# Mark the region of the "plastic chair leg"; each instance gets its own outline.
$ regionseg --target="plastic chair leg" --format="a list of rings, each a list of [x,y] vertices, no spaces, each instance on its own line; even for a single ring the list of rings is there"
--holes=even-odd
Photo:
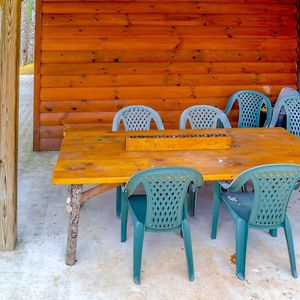
[[[220,203],[220,187],[218,183],[216,181],[214,184],[214,198],[213,205],[212,222],[212,226],[211,239],[216,239],[217,233],[218,220]]]
[[[277,237],[277,229],[270,229],[269,232],[272,237]]]
[[[190,190],[188,194],[188,212],[190,216],[195,216],[196,200],[197,196],[196,198],[197,193],[195,190],[195,192],[191,190]]]
[[[182,230],[184,242],[185,251],[187,263],[188,270],[189,280],[192,281],[195,279],[194,270],[193,260],[192,247],[191,237],[190,230],[187,220],[183,220],[182,225]]]
[[[246,183],[241,187],[241,191],[245,193],[249,192],[248,191],[247,187],[247,183]]]
[[[288,250],[290,263],[291,269],[292,274],[294,278],[297,278],[298,276],[296,267],[296,263],[294,247],[293,240],[292,232],[290,224],[288,218],[285,219],[285,224],[284,228],[285,234]]]
[[[139,223],[135,225],[134,234],[134,247],[133,256],[134,254],[133,261],[134,274],[133,277],[134,281],[136,284],[140,284],[141,263],[142,257],[142,253],[144,234],[144,226],[140,223]]]
[[[246,254],[247,247],[248,231],[248,222],[247,222],[242,219],[238,219],[236,223],[236,273],[237,277],[241,280],[245,280],[245,274]]]
[[[116,189],[116,216],[119,217],[120,217],[121,213],[121,204],[122,190],[121,186],[118,186]]]
[[[127,228],[128,210],[128,199],[123,199],[123,201],[121,200],[123,203],[121,209],[122,209],[121,216],[121,242],[125,242],[127,237]]]

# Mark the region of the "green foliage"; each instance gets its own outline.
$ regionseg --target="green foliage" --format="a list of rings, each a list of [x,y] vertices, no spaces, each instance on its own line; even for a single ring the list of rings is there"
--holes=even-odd
[[[30,23],[32,22],[32,19],[35,8],[35,1],[33,0],[24,0],[24,7],[26,15],[27,22]]]

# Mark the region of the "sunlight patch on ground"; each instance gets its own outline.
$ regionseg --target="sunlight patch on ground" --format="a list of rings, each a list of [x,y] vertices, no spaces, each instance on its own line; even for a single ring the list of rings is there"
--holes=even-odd
[[[34,73],[34,64],[32,63],[33,64],[29,64],[22,66],[20,66],[20,75],[33,75]]]

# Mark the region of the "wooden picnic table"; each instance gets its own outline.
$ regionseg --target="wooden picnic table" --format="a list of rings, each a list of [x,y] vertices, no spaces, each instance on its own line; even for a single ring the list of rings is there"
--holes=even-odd
[[[75,263],[80,206],[91,198],[128,181],[131,176],[140,170],[160,166],[185,166],[194,168],[201,172],[205,181],[226,180],[231,180],[246,169],[263,164],[282,163],[291,163],[300,164],[300,139],[282,128],[247,128],[188,130],[169,130],[159,131],[155,130],[145,131],[114,132],[102,130],[100,126],[84,126],[67,126],[59,155],[54,171],[52,180],[53,184],[65,184],[70,185],[67,203],[67,208],[70,213],[69,229],[67,247],[66,264],[71,265]],[[222,150],[153,151],[126,151],[125,142],[127,136],[156,135],[160,134],[175,135],[181,134],[190,135],[199,134],[223,134],[232,137],[232,145],[230,149]],[[98,184],[93,188],[83,192],[83,184]]]

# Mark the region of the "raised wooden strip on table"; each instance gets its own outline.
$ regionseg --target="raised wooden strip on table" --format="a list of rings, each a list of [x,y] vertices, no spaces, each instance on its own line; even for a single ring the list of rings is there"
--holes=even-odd
[[[136,135],[153,135],[162,133],[158,131],[140,132],[114,132],[102,131],[96,126],[92,127],[82,126],[71,126],[66,129],[60,154],[54,171],[52,180],[54,184],[82,184],[125,183],[135,173],[141,170],[157,166],[185,166],[192,167],[200,171],[204,176],[205,180],[231,180],[246,169],[259,165],[273,163],[295,163],[300,164],[300,139],[281,128],[218,129],[210,130],[165,130],[165,134],[200,134],[218,133],[232,136],[232,147],[227,150],[159,151],[150,151],[136,152],[126,151],[125,144],[125,136]]]
[[[222,133],[218,134],[169,134],[162,133],[155,135],[151,135],[143,136],[145,135],[135,136],[127,136],[125,139],[125,143],[126,151],[157,151],[161,150],[168,151],[199,150],[203,150],[230,149],[232,140],[231,136]]]

